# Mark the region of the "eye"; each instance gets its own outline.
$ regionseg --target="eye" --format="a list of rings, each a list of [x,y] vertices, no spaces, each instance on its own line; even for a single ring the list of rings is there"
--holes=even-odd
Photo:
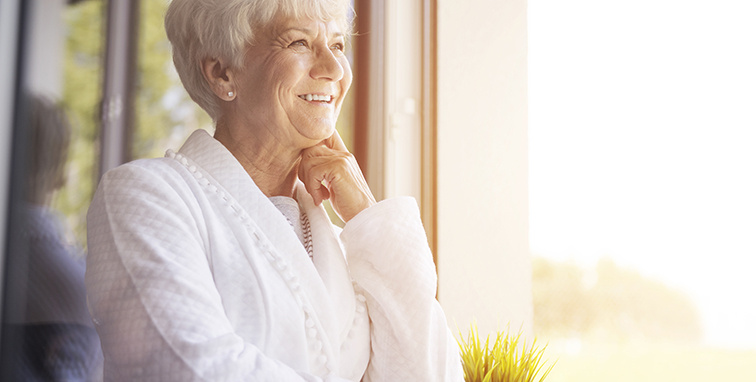
[[[344,44],[340,42],[332,45],[331,48],[332,50],[336,50],[342,52],[344,52],[345,48]]]
[[[299,40],[292,42],[293,43],[289,44],[289,47],[295,48],[302,47],[306,47],[308,46],[307,41],[302,39],[303,40]]]

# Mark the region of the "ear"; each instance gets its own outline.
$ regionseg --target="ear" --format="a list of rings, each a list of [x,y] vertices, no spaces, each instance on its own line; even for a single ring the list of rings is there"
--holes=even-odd
[[[236,90],[234,84],[232,72],[224,61],[218,58],[206,58],[201,62],[202,72],[210,88],[221,100],[230,101],[234,100],[236,97]]]

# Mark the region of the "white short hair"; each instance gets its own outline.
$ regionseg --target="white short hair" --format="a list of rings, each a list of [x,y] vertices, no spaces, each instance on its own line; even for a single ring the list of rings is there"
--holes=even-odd
[[[173,0],[169,6],[165,18],[165,29],[173,49],[173,58],[176,69],[183,84],[192,99],[208,113],[214,121],[218,118],[218,99],[203,76],[201,64],[205,58],[219,58],[230,64],[231,68],[241,68],[244,63],[246,45],[253,42],[256,33],[267,26],[278,16],[298,18],[305,17],[327,21],[337,21],[347,37],[351,32],[351,23],[348,19],[351,5],[349,0]]]

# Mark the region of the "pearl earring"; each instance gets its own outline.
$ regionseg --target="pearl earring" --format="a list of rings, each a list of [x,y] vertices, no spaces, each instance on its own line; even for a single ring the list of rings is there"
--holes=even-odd
[[[232,91],[230,91],[227,93],[228,97],[232,97],[234,96],[234,92]]]

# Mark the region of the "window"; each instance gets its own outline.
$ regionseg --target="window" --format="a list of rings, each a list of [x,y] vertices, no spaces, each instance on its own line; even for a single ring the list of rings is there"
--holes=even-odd
[[[756,285],[752,278],[756,205],[754,201],[756,164],[753,105],[756,101],[755,53],[756,31],[751,19],[756,10],[750,1],[729,1],[706,5],[672,0],[627,3],[582,1],[569,2],[531,0],[529,9],[530,69],[531,247],[537,259],[534,280],[536,331],[544,338],[549,331],[551,351],[562,354],[551,376],[568,381],[627,380],[662,381],[750,380],[756,377],[751,366],[755,362],[756,336],[752,323],[756,313],[751,302]]]

